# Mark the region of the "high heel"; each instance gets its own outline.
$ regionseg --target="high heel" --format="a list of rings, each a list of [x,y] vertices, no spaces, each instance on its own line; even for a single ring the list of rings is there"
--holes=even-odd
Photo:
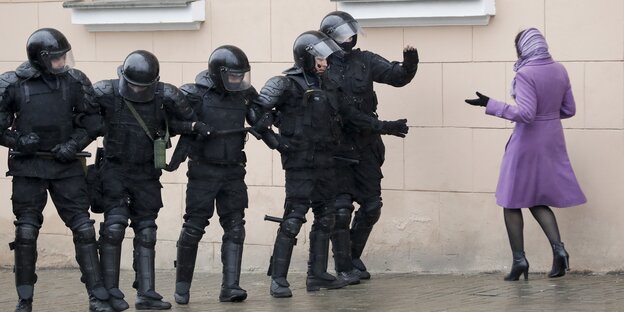
[[[525,256],[525,252],[513,252],[513,261],[510,273],[503,279],[506,281],[517,281],[522,274],[524,274],[524,279],[528,281],[529,264]]]
[[[569,269],[569,255],[565,249],[562,242],[552,243],[553,255],[553,262],[552,269],[548,275],[550,278],[554,278],[564,276]]]

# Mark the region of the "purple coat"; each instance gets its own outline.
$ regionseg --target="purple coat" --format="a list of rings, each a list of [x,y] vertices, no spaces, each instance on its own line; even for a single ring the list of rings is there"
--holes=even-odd
[[[549,58],[530,62],[521,68],[516,75],[515,98],[517,105],[511,105],[492,99],[487,104],[485,113],[516,122],[515,127],[507,145],[502,161],[496,194],[497,204],[506,208],[522,208],[543,205],[557,207],[569,207],[585,203],[586,199],[578,183],[568,158],[561,119],[569,118],[575,115],[575,104],[568,75],[563,65]]]

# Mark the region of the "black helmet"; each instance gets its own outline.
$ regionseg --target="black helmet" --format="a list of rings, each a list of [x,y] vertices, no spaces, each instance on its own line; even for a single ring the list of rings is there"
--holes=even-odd
[[[119,84],[119,91],[122,96],[128,100],[135,102],[150,102],[154,97],[159,79],[159,61],[152,53],[142,50],[138,50],[129,54],[126,58],[122,66],[118,67],[118,75],[120,79]]]
[[[27,54],[30,64],[38,70],[54,74],[64,73],[73,66],[73,57],[71,53],[71,46],[65,36],[58,30],[50,28],[44,28],[35,31],[27,40]]]
[[[350,14],[342,11],[335,11],[326,15],[323,19],[320,26],[320,31],[327,35],[339,44],[342,49],[348,52],[357,44],[357,34],[363,32],[358,23]],[[353,40],[348,41],[349,37]]]
[[[315,57],[326,58],[333,53],[341,50],[339,46],[330,38],[324,34],[318,31],[307,31],[298,36],[293,45],[293,54],[296,67],[300,68],[305,71],[312,73],[315,65]]]
[[[242,50],[235,46],[229,45],[225,45],[219,47],[213,51],[209,58],[208,65],[208,72],[211,78],[218,88],[222,88],[228,91],[242,91],[251,88],[250,71],[250,67],[247,56],[245,54]]]

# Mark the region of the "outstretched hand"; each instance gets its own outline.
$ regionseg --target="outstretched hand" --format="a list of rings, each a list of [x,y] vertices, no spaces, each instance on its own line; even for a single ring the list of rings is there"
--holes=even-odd
[[[408,45],[404,48],[403,53],[403,66],[406,68],[413,69],[417,68],[419,61],[419,57],[418,52],[416,48]]]
[[[489,97],[484,95],[477,91],[476,94],[479,97],[475,99],[465,99],[465,102],[471,105],[476,106],[480,106],[484,107],[487,106],[489,99]]]

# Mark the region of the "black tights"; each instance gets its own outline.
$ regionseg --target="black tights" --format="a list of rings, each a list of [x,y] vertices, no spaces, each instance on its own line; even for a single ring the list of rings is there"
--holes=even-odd
[[[521,209],[503,209],[505,222],[512,251],[524,251],[523,227],[524,225]],[[529,208],[532,214],[546,235],[551,245],[554,243],[558,243],[561,241],[557,222],[553,211],[547,206],[540,205]]]

